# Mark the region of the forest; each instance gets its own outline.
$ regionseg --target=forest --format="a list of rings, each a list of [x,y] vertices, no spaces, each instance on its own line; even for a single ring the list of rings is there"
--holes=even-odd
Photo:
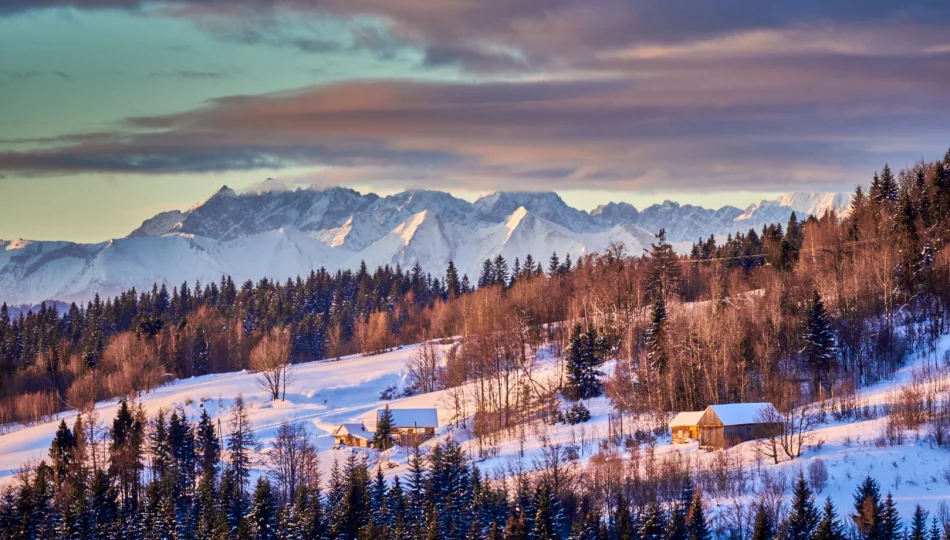
[[[434,275],[421,267],[313,273],[295,280],[236,284],[224,276],[219,283],[155,287],[58,311],[47,304],[12,318],[5,304],[0,312],[0,423],[43,421],[68,408],[81,410],[79,426],[61,425],[46,462],[25,471],[0,502],[0,518],[9,537],[274,538],[689,538],[904,538],[944,539],[950,516],[914,515],[905,526],[873,478],[864,482],[852,509],[818,508],[822,474],[811,469],[797,478],[774,478],[726,464],[704,468],[649,456],[649,440],[663,431],[669,413],[719,403],[769,401],[776,405],[793,438],[813,417],[853,418],[862,415],[861,388],[893,376],[911,354],[934,351],[938,339],[950,330],[950,151],[941,160],[919,162],[895,174],[886,164],[865,189],[857,188],[848,215],[826,214],[725,238],[698,239],[688,256],[677,255],[661,230],[646,253],[630,253],[621,245],[573,260],[551,254],[545,266],[528,254],[511,264],[501,257],[486,261],[474,285],[451,265]],[[372,355],[400,345],[451,337],[453,344],[444,354],[424,345],[410,363],[410,393],[448,390],[455,404],[455,417],[476,439],[476,456],[465,455],[453,441],[414,456],[409,478],[387,481],[356,458],[336,466],[325,486],[309,456],[315,454],[304,427],[287,423],[262,465],[269,472],[250,482],[255,443],[239,405],[232,413],[228,435],[173,410],[148,419],[134,398],[178,378],[250,368],[275,380],[274,399],[293,364],[354,354]],[[581,471],[569,466],[568,449],[550,444],[532,470],[485,475],[470,462],[493,454],[504,440],[528,436],[530,425],[585,422],[585,399],[607,396],[618,419],[605,452]],[[912,390],[901,395],[888,419],[889,430],[927,427],[940,446],[950,447],[950,401],[940,393]],[[770,488],[743,507],[705,518],[704,493],[743,490],[751,473]],[[93,404],[116,396],[126,400],[109,430],[101,426]],[[556,378],[537,376],[540,350],[559,358],[561,369]],[[782,458],[795,459],[803,441],[783,440]]]

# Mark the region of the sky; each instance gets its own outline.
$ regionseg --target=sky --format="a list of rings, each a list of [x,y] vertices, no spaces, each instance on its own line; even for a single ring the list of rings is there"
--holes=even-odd
[[[384,194],[408,188],[444,189],[469,200],[492,190],[556,190],[571,205],[587,209],[612,199],[642,206],[668,199],[711,207],[749,204],[785,191],[851,191],[888,162],[894,169],[943,155],[950,143],[950,6],[945,0],[803,0],[796,2],[759,0],[337,0],[6,0],[0,3],[0,238],[58,239],[91,242],[125,235],[157,211],[187,208],[225,184],[239,190],[271,177],[309,186],[343,185]]]

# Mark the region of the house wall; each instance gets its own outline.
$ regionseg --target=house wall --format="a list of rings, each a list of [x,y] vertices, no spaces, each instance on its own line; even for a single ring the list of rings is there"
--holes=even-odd
[[[672,440],[675,443],[687,443],[698,438],[699,435],[698,426],[671,426]]]
[[[781,425],[773,423],[759,423],[755,424],[749,424],[725,426],[716,426],[710,425],[700,426],[700,446],[714,449],[727,448],[743,442],[763,438],[773,434],[777,434],[781,429]]]

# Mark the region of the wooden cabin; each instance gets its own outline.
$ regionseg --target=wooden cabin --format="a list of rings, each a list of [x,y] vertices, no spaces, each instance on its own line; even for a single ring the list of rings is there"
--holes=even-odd
[[[397,409],[389,408],[392,418],[392,433],[403,446],[412,446],[433,437],[436,430],[439,426],[437,409],[433,408],[413,409]],[[384,413],[385,409],[378,409],[377,418]]]
[[[669,424],[671,430],[673,443],[688,443],[699,438],[699,432],[698,423],[705,411],[691,411],[689,412],[681,412],[677,414]]]
[[[780,433],[782,428],[781,422],[769,420],[779,419],[779,414],[773,405],[769,403],[742,403],[736,404],[709,405],[698,421],[699,443],[701,448],[714,449],[726,448],[743,442],[757,439]]]
[[[337,445],[342,445],[354,447],[372,447],[374,440],[374,433],[366,429],[364,424],[360,423],[344,423],[339,426],[334,433]]]

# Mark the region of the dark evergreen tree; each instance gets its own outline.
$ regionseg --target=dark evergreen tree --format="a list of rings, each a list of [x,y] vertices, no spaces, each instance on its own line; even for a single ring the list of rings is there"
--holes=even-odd
[[[879,486],[875,480],[868,476],[859,486],[854,495],[854,513],[851,517],[860,535],[867,540],[881,540],[883,506],[881,502]]]
[[[602,395],[602,384],[601,379],[603,375],[599,368],[604,364],[608,350],[606,339],[590,326],[584,332],[578,323],[573,330],[567,358],[567,385],[563,391],[566,398],[573,400],[588,399]]]
[[[392,435],[394,418],[391,411],[387,405],[380,411],[379,411],[374,439],[374,443],[377,448],[384,451],[389,449],[392,445]]]
[[[821,395],[823,389],[827,389],[832,373],[836,369],[837,349],[835,334],[819,292],[815,290],[807,312],[803,342],[804,346],[802,351],[807,366],[811,369],[815,389]]]
[[[928,540],[928,532],[927,528],[928,512],[923,509],[920,504],[916,504],[909,534],[909,540]]]
[[[903,538],[903,526],[900,517],[893,500],[892,494],[889,492],[885,498],[884,507],[881,517],[881,536],[882,540],[898,540]]]
[[[706,521],[704,504],[700,490],[695,490],[688,510],[686,522],[687,536],[688,540],[710,540],[712,536]]]
[[[253,502],[249,518],[254,540],[271,540],[278,538],[277,521],[277,510],[276,499],[270,481],[264,476],[260,476],[257,481],[253,496]]]
[[[821,516],[813,536],[813,540],[845,540],[846,537],[842,526],[838,519],[837,513],[830,497],[827,497],[824,506]]]
[[[650,324],[647,329],[645,337],[645,344],[647,352],[647,359],[652,370],[657,373],[664,373],[668,364],[668,356],[666,342],[667,317],[665,303],[663,295],[656,295],[652,304]]]
[[[756,507],[753,523],[753,527],[751,540],[773,540],[775,537],[775,528],[774,521],[771,514],[765,506],[766,505],[759,503]]]
[[[783,527],[784,536],[788,540],[810,540],[819,520],[814,504],[814,498],[801,471],[792,496],[790,513]]]

